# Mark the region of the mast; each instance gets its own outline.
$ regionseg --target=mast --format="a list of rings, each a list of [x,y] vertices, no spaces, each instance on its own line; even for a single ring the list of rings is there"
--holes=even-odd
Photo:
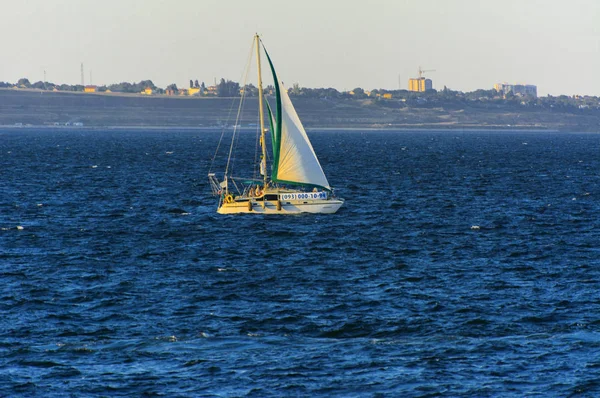
[[[262,83],[261,68],[260,50],[259,52],[260,43],[260,39],[258,34],[255,35],[256,45],[256,52],[258,75],[258,83],[259,105],[259,116],[260,122],[261,136],[260,140],[262,149],[261,167],[264,171],[264,185],[263,192],[266,191],[268,177],[267,173],[266,160],[266,143],[265,139],[264,116],[263,91]]]

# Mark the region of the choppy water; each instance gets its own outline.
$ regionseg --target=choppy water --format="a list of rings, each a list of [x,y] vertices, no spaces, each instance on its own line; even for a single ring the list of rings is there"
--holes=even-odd
[[[597,396],[600,392],[600,161],[600,134],[499,132],[323,132],[310,134],[329,180],[347,203],[337,214],[278,217],[218,216],[205,179],[219,133],[192,131],[64,131],[1,130],[0,141],[0,396],[47,397],[78,396],[257,396],[400,396],[421,397],[444,396]]]

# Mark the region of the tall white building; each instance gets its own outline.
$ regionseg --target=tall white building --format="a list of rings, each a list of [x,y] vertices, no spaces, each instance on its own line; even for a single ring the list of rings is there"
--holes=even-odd
[[[537,86],[533,85],[511,84],[503,83],[499,83],[494,85],[495,91],[501,92],[505,95],[511,92],[515,95],[524,96],[528,96],[537,97]]]

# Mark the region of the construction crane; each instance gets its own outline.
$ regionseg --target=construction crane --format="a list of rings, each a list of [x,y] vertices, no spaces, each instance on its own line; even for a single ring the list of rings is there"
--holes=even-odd
[[[422,77],[423,73],[430,72],[434,72],[437,70],[425,70],[421,69],[421,66],[418,67],[418,71],[419,79],[423,78]]]

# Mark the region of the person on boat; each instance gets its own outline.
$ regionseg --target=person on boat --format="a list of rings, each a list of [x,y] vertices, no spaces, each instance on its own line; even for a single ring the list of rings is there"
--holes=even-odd
[[[252,185],[249,190],[248,196],[251,197],[255,196],[254,195],[254,188]]]

